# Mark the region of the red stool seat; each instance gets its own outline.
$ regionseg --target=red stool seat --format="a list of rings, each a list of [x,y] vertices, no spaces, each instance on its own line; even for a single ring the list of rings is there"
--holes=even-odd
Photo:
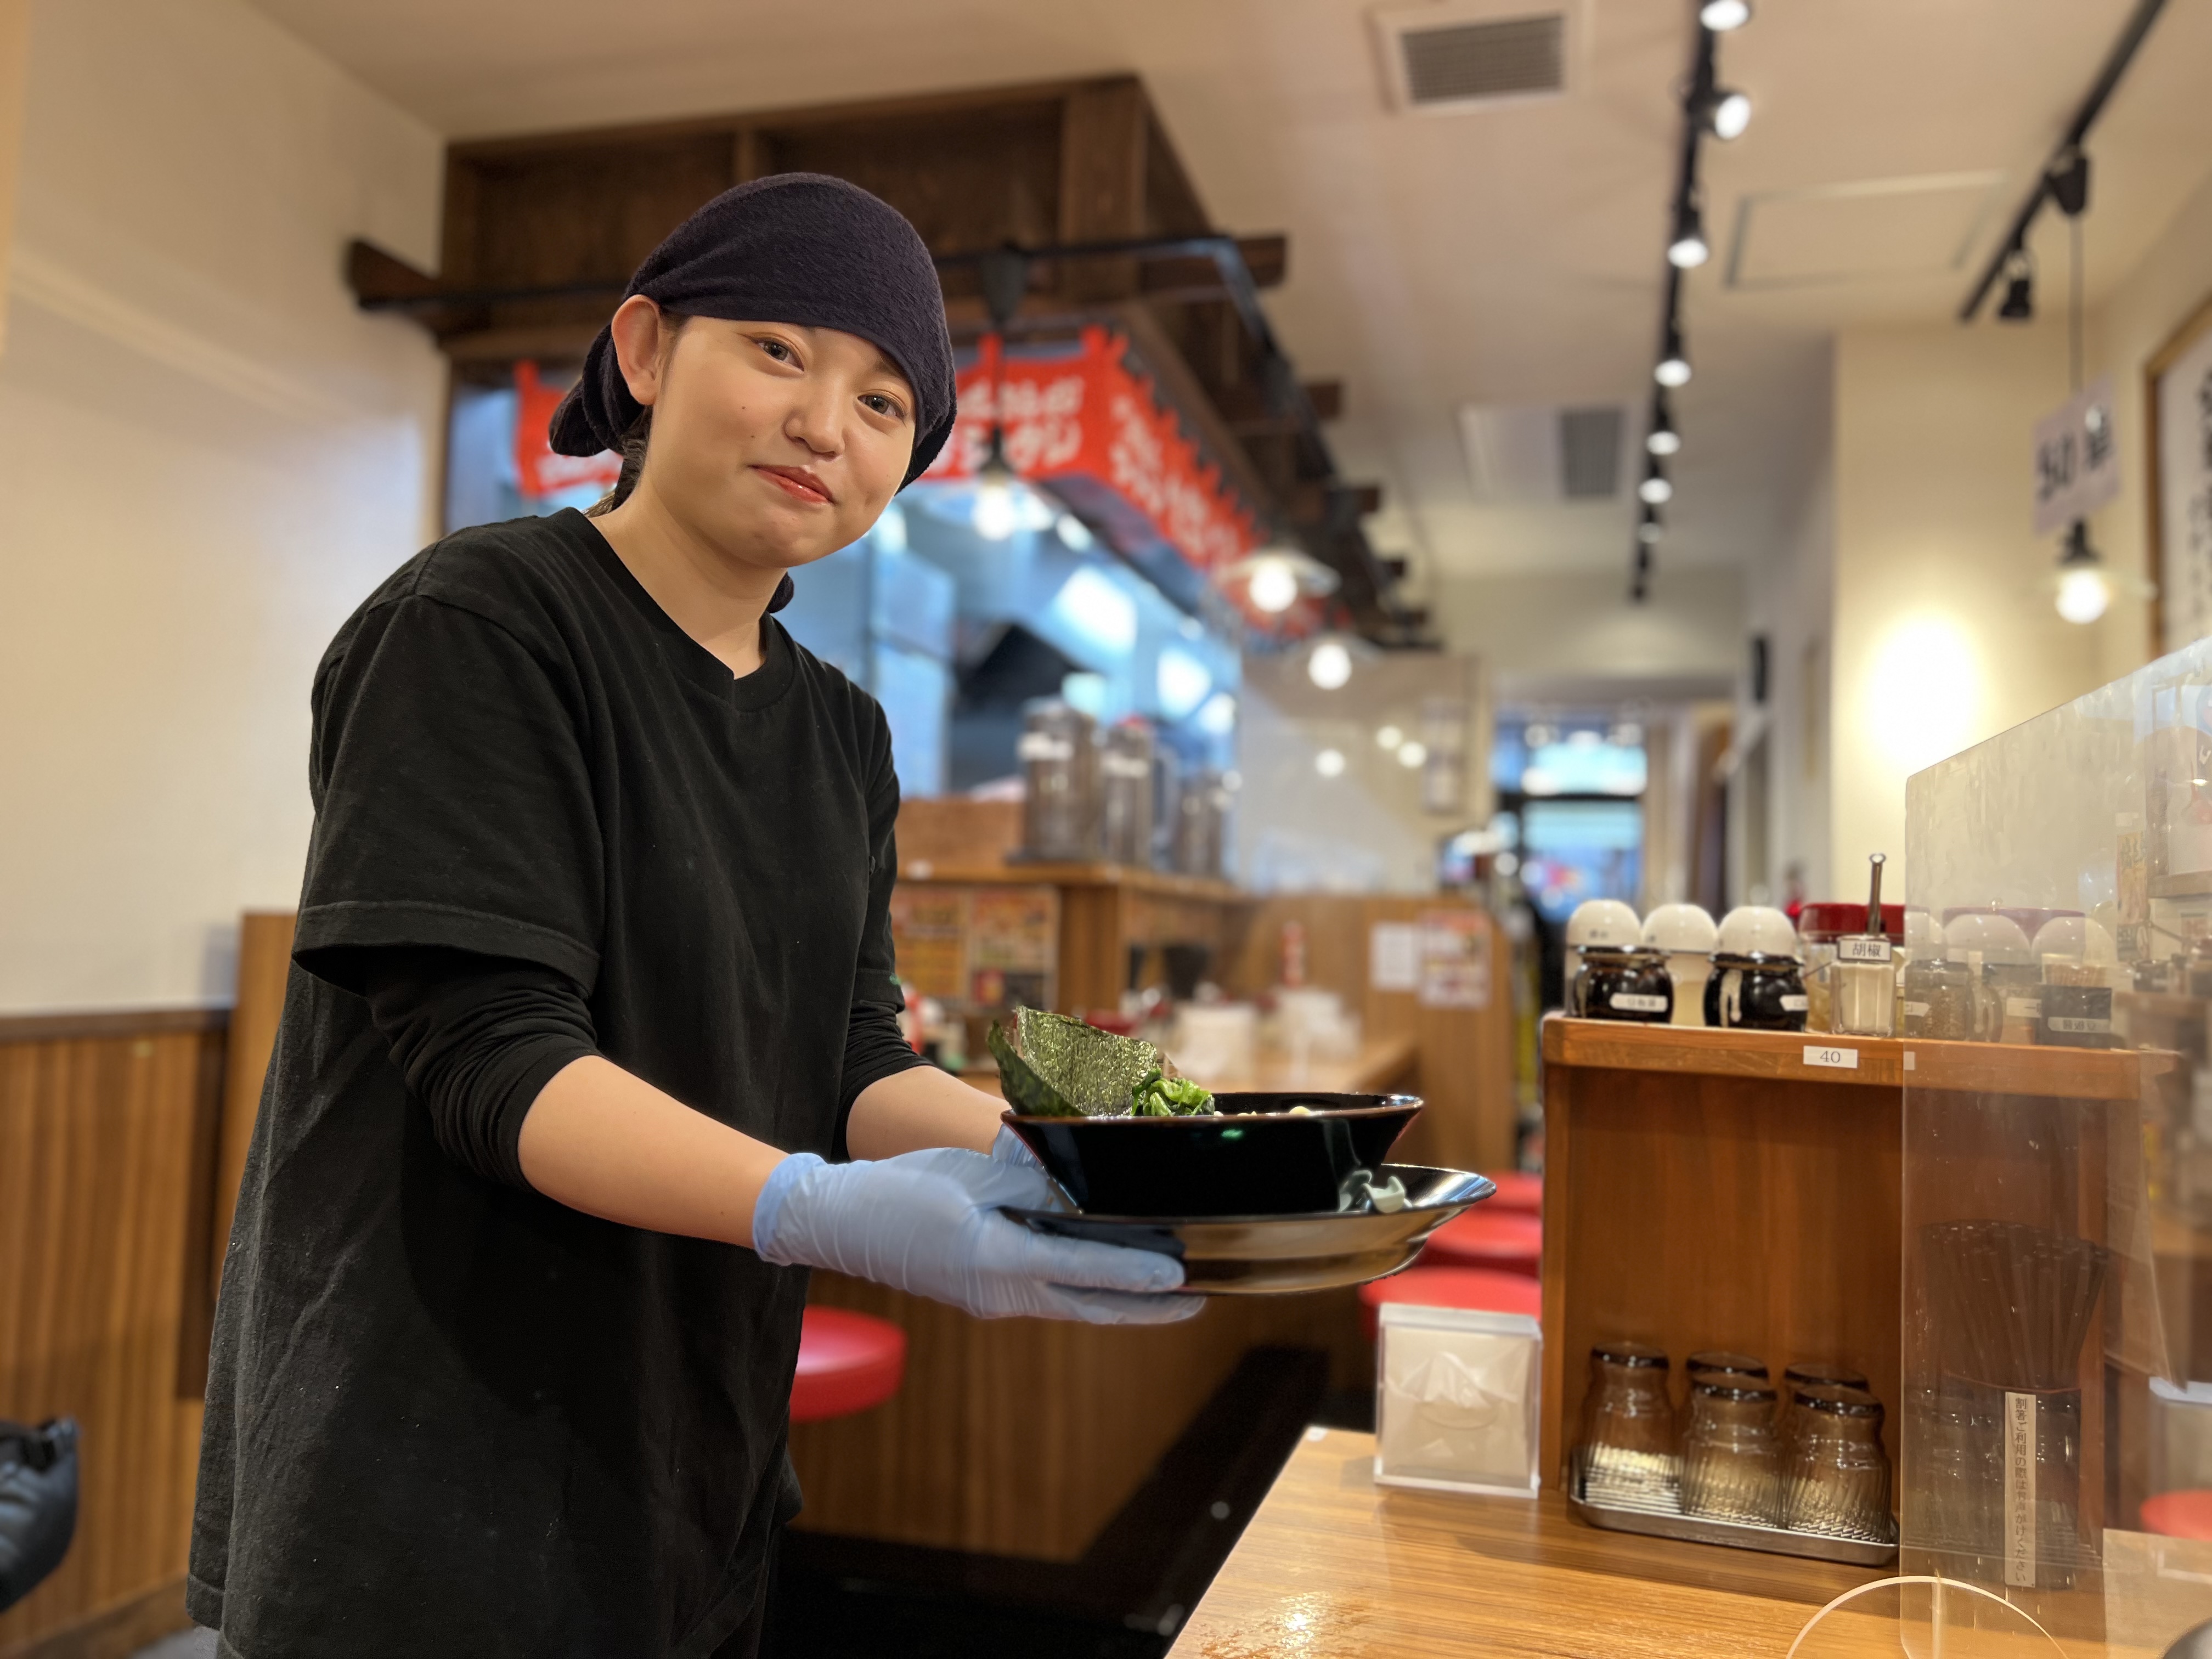
[[[1523,1275],[1478,1268],[1448,1267],[1416,1267],[1395,1275],[1362,1285],[1358,1290],[1367,1330],[1371,1338],[1377,1331],[1379,1310],[1389,1303],[1541,1316],[1541,1291],[1537,1280]]]
[[[2170,1537],[2195,1540],[2212,1540],[2212,1490],[2188,1489],[2160,1493],[2145,1500],[2141,1506],[2141,1522],[2144,1531]]]
[[[884,1320],[838,1308],[811,1305],[804,1310],[802,1334],[790,1403],[791,1421],[803,1423],[848,1415],[878,1406],[895,1395],[902,1383],[907,1343],[904,1331]]]
[[[1488,1177],[1497,1187],[1496,1194],[1483,1202],[1483,1208],[1492,1212],[1505,1212],[1539,1215],[1541,1208],[1542,1176],[1539,1174],[1514,1170],[1491,1173]]]
[[[1528,1214],[1492,1211],[1486,1203],[1453,1218],[1431,1235],[1420,1259],[1423,1265],[1481,1268],[1523,1274],[1534,1279],[1539,1273],[1542,1234],[1540,1219]]]

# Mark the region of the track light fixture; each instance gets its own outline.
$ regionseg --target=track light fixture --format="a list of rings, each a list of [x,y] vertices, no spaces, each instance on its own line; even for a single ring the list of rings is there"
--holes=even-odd
[[[1690,269],[1703,264],[1709,258],[1711,249],[1705,234],[1702,216],[1696,202],[1686,195],[1676,205],[1673,231],[1666,254],[1670,264],[1679,269]]]
[[[1644,439],[1648,464],[1637,491],[1643,506],[1635,534],[1635,565],[1630,598],[1639,604],[1647,597],[1654,548],[1663,533],[1660,509],[1673,496],[1665,462],[1683,447],[1668,394],[1690,382],[1693,374],[1683,337],[1680,304],[1684,273],[1707,264],[1713,252],[1704,220],[1698,159],[1705,139],[1735,140],[1747,129],[1753,111],[1749,95],[1723,84],[1718,73],[1718,38],[1751,21],[1753,0],[1698,0],[1698,23],[1689,74],[1678,94],[1682,125],[1666,261],[1662,337],[1652,374],[1656,386]]]
[[[1747,129],[1752,115],[1752,103],[1748,95],[1740,91],[1724,88],[1716,88],[1707,106],[1705,118],[1707,128],[1716,138],[1726,142],[1738,137]]]
[[[2033,317],[2033,273],[2032,261],[2024,249],[2015,249],[2008,258],[2005,267],[2007,280],[2005,295],[1996,313],[1999,320],[2018,322],[2031,321]]]

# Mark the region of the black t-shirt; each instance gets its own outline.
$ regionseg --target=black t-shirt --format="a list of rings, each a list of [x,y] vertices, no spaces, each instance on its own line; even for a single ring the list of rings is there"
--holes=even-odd
[[[685,1656],[709,1652],[752,1608],[769,1533],[796,1505],[782,1450],[806,1278],[738,1247],[639,1231],[582,1215],[514,1182],[518,1113],[471,1143],[413,1092],[362,997],[319,974],[380,947],[435,947],[555,970],[580,992],[599,1052],[698,1109],[779,1147],[842,1158],[843,1116],[859,1087],[915,1060],[898,1042],[888,908],[897,797],[886,722],[878,704],[765,621],[763,666],[738,680],[648,597],[589,521],[574,512],[459,532],[416,556],[371,597],[337,636],[315,677],[311,784],[317,811],[285,1007],[245,1172],[216,1318],[188,1589],[190,1610],[245,1659]]]

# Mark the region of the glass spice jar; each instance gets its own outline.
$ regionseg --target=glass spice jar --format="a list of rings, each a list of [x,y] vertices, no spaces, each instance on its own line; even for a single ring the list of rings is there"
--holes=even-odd
[[[1780,1519],[1779,1451],[1775,1424],[1776,1389],[1765,1381],[1740,1372],[1715,1372],[1692,1386],[1688,1420],[1682,1439],[1680,1484],[1681,1506],[1685,1514],[1745,1524],[1771,1526]]]
[[[1670,1360],[1662,1349],[1632,1342],[1609,1342],[1595,1345],[1590,1352],[1589,1386],[1584,1400],[1582,1454],[1587,1484],[1651,1496],[1664,1494],[1673,1485],[1675,1474],[1675,1422],[1669,1387]]]
[[[1754,952],[1742,955],[1715,953],[1715,971],[1705,988],[1705,1024],[1710,1026],[1757,1030],[1799,1031],[1805,1030],[1808,1001],[1796,958]]]
[[[1916,957],[1905,966],[1902,981],[1903,1035],[1908,1037],[1936,1040],[1966,1041],[1973,1037],[1976,1005],[1975,978],[1968,964],[1939,955]]]
[[[1781,1523],[1791,1530],[1887,1542],[1890,1529],[1890,1468],[1880,1438],[1884,1410],[1874,1396],[1860,1389],[1834,1384],[1813,1384],[1799,1389],[1792,1400],[1792,1438],[1782,1485]]]
[[[1701,1351],[1689,1355],[1685,1361],[1684,1369],[1686,1377],[1692,1387],[1710,1375],[1734,1373],[1752,1376],[1763,1381],[1770,1377],[1766,1364],[1753,1356],[1725,1351]]]
[[[1585,946],[1581,950],[1580,987],[1581,1013],[1589,1018],[1656,1024],[1669,1023],[1673,1010],[1674,986],[1664,953],[1656,949]]]

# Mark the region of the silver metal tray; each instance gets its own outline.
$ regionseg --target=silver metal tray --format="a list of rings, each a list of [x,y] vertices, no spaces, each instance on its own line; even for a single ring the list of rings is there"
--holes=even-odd
[[[1234,1217],[1153,1218],[1103,1216],[1083,1212],[1010,1209],[1005,1212],[1038,1232],[1147,1249],[1179,1257],[1187,1274],[1182,1293],[1204,1296],[1279,1294],[1357,1285],[1400,1271],[1415,1261],[1431,1232],[1496,1190],[1493,1183],[1479,1174],[1412,1165],[1384,1164],[1380,1176],[1399,1177],[1407,1199],[1401,1210]]]
[[[1845,1537],[1704,1518],[1682,1513],[1674,1491],[1614,1489],[1594,1495],[1588,1492],[1584,1469],[1577,1458],[1571,1469],[1566,1498],[1570,1512],[1585,1523],[1601,1528],[1870,1567],[1887,1566],[1898,1558],[1893,1522],[1888,1540]]]

